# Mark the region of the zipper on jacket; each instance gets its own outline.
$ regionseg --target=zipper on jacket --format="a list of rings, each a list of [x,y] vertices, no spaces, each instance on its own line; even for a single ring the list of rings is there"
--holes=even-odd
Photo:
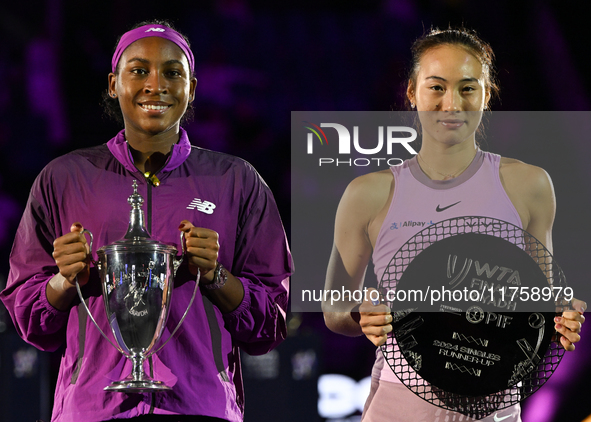
[[[148,233],[152,234],[152,188],[160,186],[160,181],[155,173],[151,174],[147,171],[144,175],[147,182],[147,212],[146,210],[147,216],[147,227]]]
[[[144,176],[147,182],[147,227],[148,233],[152,234],[152,187],[157,187],[160,185],[160,181],[157,176],[159,170],[153,173],[147,172],[143,173]],[[170,158],[169,156],[163,167],[164,167]]]
[[[152,237],[152,184],[150,180],[148,178],[147,183],[147,217],[147,228],[148,232]]]
[[[148,233],[152,236],[152,190],[153,186],[157,186],[161,183],[154,174],[144,173],[147,183],[146,217],[147,229]],[[156,395],[152,391],[150,401],[150,408],[148,414],[154,414],[155,405],[156,399]],[[150,377],[154,378],[154,372],[152,356],[150,356],[149,359]]]

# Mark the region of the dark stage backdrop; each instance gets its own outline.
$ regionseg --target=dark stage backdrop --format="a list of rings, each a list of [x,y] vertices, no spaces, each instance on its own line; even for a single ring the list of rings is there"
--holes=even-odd
[[[586,76],[589,41],[585,12],[558,2],[521,1],[476,2],[465,0],[297,1],[239,0],[179,1],[173,2],[34,0],[0,5],[0,81],[0,248],[0,280],[7,278],[9,249],[33,179],[52,158],[74,149],[105,143],[121,128],[103,115],[100,106],[116,38],[133,24],[144,19],[167,18],[190,37],[195,55],[198,83],[194,120],[186,126],[193,144],[234,154],[251,161],[270,185],[275,194],[288,234],[290,226],[290,111],[299,110],[400,110],[410,44],[429,27],[463,24],[478,31],[496,51],[502,97],[492,104],[493,110],[524,111],[561,111],[590,110],[590,79]],[[274,352],[262,357],[243,356],[247,422],[358,421],[375,349],[366,339],[339,336],[326,330],[320,313],[291,314],[289,339]],[[591,165],[589,136],[579,136],[524,142],[520,139],[493,140],[485,147],[493,152],[510,150],[516,159],[542,164],[551,159],[559,209],[554,230],[554,252],[569,278],[587,280],[586,261],[588,254]],[[16,337],[12,323],[1,309],[0,320],[0,422],[48,420],[59,355],[37,352]],[[591,410],[584,383],[589,374],[589,337],[585,337],[577,350],[543,389],[524,404],[524,422],[581,421]],[[550,157],[544,144],[557,141],[564,146]],[[325,398],[338,398],[334,408]],[[306,265],[294,256],[296,267]]]

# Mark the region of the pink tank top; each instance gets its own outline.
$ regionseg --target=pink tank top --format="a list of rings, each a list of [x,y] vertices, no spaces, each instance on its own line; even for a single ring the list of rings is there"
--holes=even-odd
[[[432,180],[422,172],[416,157],[406,161],[400,166],[391,168],[395,182],[395,188],[392,201],[377,238],[372,257],[376,276],[379,282],[385,270],[393,256],[406,241],[430,224],[451,218],[463,216],[481,216],[495,218],[506,221],[523,229],[520,216],[504,190],[499,175],[500,155],[478,150],[474,159],[467,169],[458,177],[444,181]],[[400,381],[385,361],[379,347],[376,352],[376,361],[371,375],[377,379],[400,383]]]

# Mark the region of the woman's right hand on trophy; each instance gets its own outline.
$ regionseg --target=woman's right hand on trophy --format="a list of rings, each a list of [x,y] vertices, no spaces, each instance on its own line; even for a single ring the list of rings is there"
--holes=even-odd
[[[89,247],[85,236],[83,233],[83,226],[78,222],[71,224],[70,232],[56,239],[53,244],[54,250],[52,255],[59,270],[59,274],[64,277],[65,281],[69,285],[63,285],[63,289],[75,288],[76,277],[78,277],[78,281],[81,286],[85,285],[88,281],[89,277]]]

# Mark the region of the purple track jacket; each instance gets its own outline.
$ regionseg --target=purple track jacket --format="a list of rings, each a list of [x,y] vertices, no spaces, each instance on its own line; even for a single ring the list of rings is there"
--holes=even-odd
[[[286,314],[292,261],[284,231],[272,193],[252,166],[236,157],[191,146],[185,131],[181,129],[180,140],[174,147],[165,166],[157,175],[161,183],[156,188],[135,168],[122,131],[106,144],[69,153],[52,161],[36,179],[17,233],[10,258],[10,272],[6,288],[0,295],[21,337],[41,350],[54,351],[64,345],[52,417],[53,421],[100,421],[149,414],[177,414],[213,416],[231,421],[242,421],[244,400],[238,346],[250,354],[265,354],[286,337]],[[127,230],[130,207],[127,202],[134,179],[138,181],[138,193],[143,196],[146,224],[153,239],[176,246],[180,252],[178,225],[183,219],[218,232],[220,248],[218,260],[244,284],[245,298],[235,311],[223,314],[199,291],[186,320],[169,343],[145,363],[146,373],[173,386],[172,391],[149,394],[130,394],[102,391],[108,384],[129,375],[132,363],[103,339],[77,299],[67,312],[58,311],[47,302],[46,283],[59,271],[52,256],[54,240],[70,231],[72,223],[79,222],[94,234],[93,258],[98,248],[123,238]],[[170,315],[162,337],[165,341],[184,313],[196,284],[185,261],[177,271]],[[81,289],[91,311],[104,332],[113,340],[106,317],[97,269],[91,265],[90,282]]]

